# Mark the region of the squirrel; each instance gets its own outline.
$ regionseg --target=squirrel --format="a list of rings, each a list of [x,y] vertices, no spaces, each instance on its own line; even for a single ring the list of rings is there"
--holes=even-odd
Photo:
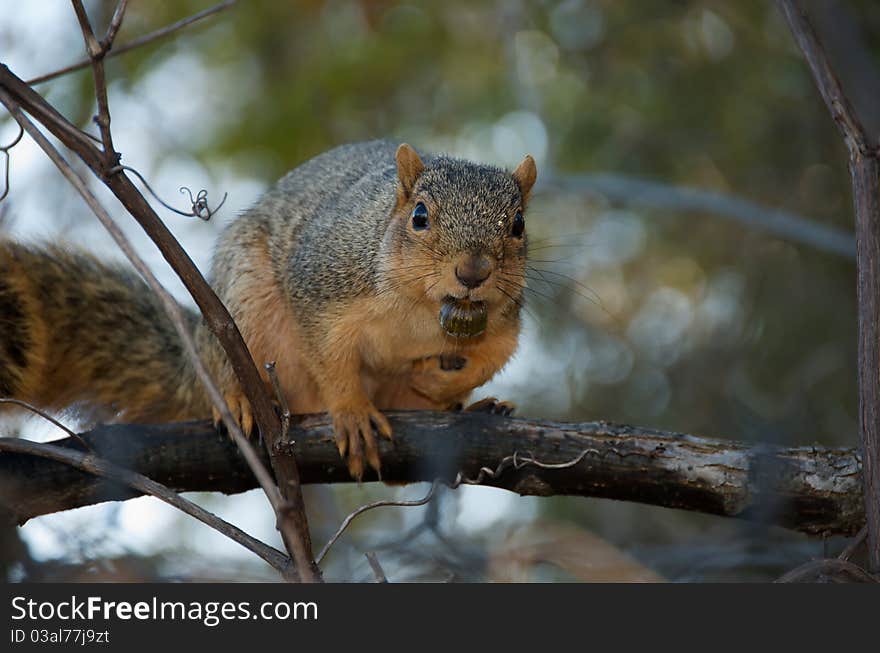
[[[390,439],[392,431],[382,409],[448,409],[461,403],[505,365],[517,347],[526,271],[527,239],[524,214],[537,173],[534,159],[528,155],[512,172],[441,155],[420,156],[410,145],[374,141],[340,146],[297,166],[220,234],[208,279],[236,322],[257,365],[276,360],[280,388],[293,414],[329,412],[339,452],[353,477],[360,480],[367,465],[380,472],[376,434]],[[146,423],[218,417],[159,302],[133,270],[99,261],[89,253],[23,244],[0,239],[0,396],[18,398],[48,410],[76,409],[98,419]],[[252,411],[220,346],[201,317],[191,310],[187,315],[199,352],[246,434],[253,429]]]

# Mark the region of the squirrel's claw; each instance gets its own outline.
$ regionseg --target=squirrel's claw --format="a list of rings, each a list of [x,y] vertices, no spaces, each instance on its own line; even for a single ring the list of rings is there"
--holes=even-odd
[[[245,399],[241,404],[241,419],[240,423],[245,436],[249,438],[252,434],[254,422],[249,401]]]
[[[235,420],[240,426],[245,437],[250,437],[253,430],[253,417],[249,401],[243,394],[235,393],[229,393],[224,396],[224,399],[230,412]],[[220,412],[216,407],[212,407],[213,422],[215,427],[219,426],[222,421],[222,417]]]
[[[377,441],[373,429],[384,437],[391,439],[392,431],[390,425],[384,415],[373,407],[361,412],[348,411],[334,412],[332,416],[335,441],[340,454],[346,461],[350,473],[359,483],[362,479],[365,461],[381,477],[380,471],[381,467]]]
[[[464,408],[464,412],[480,412],[505,416],[511,416],[517,407],[514,403],[506,401],[500,401],[494,397],[487,397],[477,401]]]

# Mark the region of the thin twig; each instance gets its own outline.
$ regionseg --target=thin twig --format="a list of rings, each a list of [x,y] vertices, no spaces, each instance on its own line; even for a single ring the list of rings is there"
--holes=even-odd
[[[236,4],[237,0],[227,0],[214,6],[148,34],[121,45],[115,47],[106,54],[106,58],[111,58],[128,52],[166,37],[196,22],[227,9]],[[31,79],[27,81],[28,85],[33,85],[46,82],[87,67],[91,64],[91,59],[85,59],[68,66]]]
[[[116,36],[122,24],[125,12],[127,8],[128,0],[119,0],[104,38],[100,44],[105,55],[111,50]]]
[[[82,146],[84,152],[89,150],[93,142],[100,143],[100,139],[83,131],[74,125],[43,98],[13,74],[5,64],[0,63],[0,75],[2,75],[4,84],[9,86],[7,90],[16,94],[17,101],[26,107],[28,112],[38,121],[45,125],[51,125],[56,136],[70,147],[77,145]]]
[[[211,209],[208,204],[207,197],[207,190],[203,189],[198,192],[194,198],[191,190],[185,186],[178,188],[181,194],[188,193],[191,204],[191,209],[188,213],[175,208],[161,199],[144,177],[135,169],[129,166],[119,165],[108,171],[108,174],[114,174],[120,170],[124,170],[129,172],[136,176],[143,184],[149,193],[163,206],[167,209],[179,215],[186,217],[196,217],[205,221],[209,221],[222,207],[227,199],[229,193],[224,193],[222,200],[215,208]]]
[[[240,427],[232,415],[221,393],[204,366],[188,328],[179,305],[158,280],[107,212],[88,188],[86,184],[20,109],[5,91],[0,90],[0,100],[15,118],[44,151],[83,198],[122,250],[159,298],[182,342],[184,349],[213,404],[220,413],[224,424],[238,446],[259,482],[277,515],[281,513],[283,508],[282,498],[273,480],[263,465],[256,452],[241,431]],[[289,537],[294,538],[294,534],[290,532]]]
[[[5,169],[4,178],[5,178],[4,189],[0,197],[0,201],[3,201],[8,195],[10,188],[10,169],[11,163],[9,151],[19,143],[24,133],[23,129],[19,124],[19,134],[8,144],[0,147],[0,152],[2,152],[4,156],[5,162],[4,171]]]
[[[388,580],[374,552],[366,552],[365,556],[374,574],[377,583],[388,583]]]
[[[315,559],[317,564],[320,564],[330,549],[344,532],[356,517],[368,511],[381,507],[414,507],[427,504],[433,497],[441,481],[435,480],[427,494],[421,499],[405,501],[382,500],[367,504],[361,506],[349,514],[343,521],[333,536],[329,539]]]
[[[117,164],[118,156],[114,150],[110,128],[110,117],[104,66],[104,58],[106,51],[96,38],[81,0],[72,0],[73,5],[91,61],[93,72],[95,93],[98,109],[98,113],[94,120],[100,130],[103,147],[105,167],[109,168]],[[120,22],[123,16],[119,14]]]
[[[810,68],[819,91],[850,150],[855,150],[866,156],[878,156],[878,142],[865,129],[854,108],[850,102],[834,70],[806,12],[796,0],[777,0],[777,4],[787,21],[792,33]]]
[[[78,434],[44,411],[33,405],[25,401],[13,398],[5,397],[0,397],[0,404],[10,404],[19,406],[41,417],[66,433],[77,441],[87,450],[91,451],[91,447]]]
[[[281,410],[281,437],[283,441],[287,441],[290,425],[292,415],[287,401],[280,384],[276,369],[276,364],[274,360],[265,364],[265,368],[271,383]]]
[[[779,583],[830,582],[841,583],[879,583],[878,579],[859,566],[847,561],[838,559],[821,559],[808,562],[786,573],[774,582]]]
[[[797,0],[776,0],[807,62],[819,91],[840,131],[849,152],[849,166],[853,192],[857,254],[856,276],[858,309],[858,359],[859,431],[863,457],[863,477],[866,519],[868,571],[880,575],[880,378],[877,373],[880,363],[880,236],[880,137],[867,131],[847,96],[814,29],[808,14]]]
[[[279,430],[280,424],[256,368],[239,331],[228,312],[189,257],[149,204],[125,174],[121,172],[104,178],[104,182],[135,218],[155,243],[192,296],[201,311],[210,330],[216,336],[227,355],[247,397],[251,403],[260,433],[266,437]],[[4,96],[18,108],[22,107],[43,124],[52,134],[75,152],[97,174],[103,174],[107,171],[102,153],[76,128],[5,66],[0,63],[0,85],[9,94]]]
[[[867,526],[864,526],[858,533],[849,544],[841,553],[838,557],[839,560],[848,561],[864,543],[867,537]]]
[[[97,456],[48,444],[34,442],[18,438],[0,438],[0,451],[27,454],[61,462],[91,474],[122,483],[141,492],[155,497],[191,516],[255,553],[286,577],[292,572],[291,560],[281,552],[249,535],[240,529],[179,495],[168,488],[142,475],[126,469]]]
[[[0,85],[8,92],[4,96],[18,107],[19,103],[40,120],[46,129],[79,155],[92,171],[96,173],[153,240],[196,302],[208,327],[223,348],[240,383],[243,392],[251,404],[255,420],[264,439],[283,500],[273,504],[285,545],[291,553],[304,581],[320,582],[320,572],[313,559],[307,518],[295,459],[290,456],[276,456],[280,434],[280,424],[262,380],[238,328],[228,311],[175,238],[124,172],[107,175],[113,166],[108,164],[107,156],[82,137],[74,139],[66,127],[70,123],[5,66],[0,65]],[[241,442],[236,436],[237,425],[229,430],[237,443]],[[224,403],[220,416],[226,419],[229,414]],[[216,398],[208,391],[212,401]]]

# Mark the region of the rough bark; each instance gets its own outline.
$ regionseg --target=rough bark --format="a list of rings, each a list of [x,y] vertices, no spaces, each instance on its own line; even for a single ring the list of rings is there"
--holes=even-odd
[[[866,503],[867,522],[868,571],[880,574],[880,135],[876,131],[876,95],[869,104],[870,109],[867,114],[865,106],[855,107],[842,83],[837,70],[816,32],[809,14],[797,0],[776,0],[810,69],[818,89],[845,142],[850,156],[849,165],[852,181],[856,228],[859,343],[858,375],[859,381],[860,434],[864,461],[864,499]]]
[[[466,481],[476,479],[484,466],[496,474],[483,473],[482,483],[528,495],[576,495],[633,501],[775,524],[812,534],[854,534],[865,524],[860,457],[856,450],[815,447],[781,447],[740,443],[599,422],[572,424],[485,415],[417,412],[391,414],[396,440],[381,443],[384,480],[398,482],[444,479],[454,482],[459,471]],[[98,455],[180,491],[216,491],[235,494],[257,486],[235,445],[205,422],[156,426],[107,425],[81,435]],[[20,523],[38,515],[111,500],[123,500],[137,495],[130,489],[42,459],[0,453],[0,504]],[[338,455],[327,419],[318,415],[292,427],[288,440],[278,445],[278,457],[295,452],[303,483],[352,482]],[[553,469],[526,462],[565,463],[580,458],[578,463]],[[63,446],[81,448],[71,437],[54,443]]]
[[[880,180],[880,163],[877,158],[863,157],[854,151],[850,165],[853,183],[856,214],[859,321],[859,401],[863,454],[865,463],[864,484],[867,511],[869,566],[870,571],[880,574]]]

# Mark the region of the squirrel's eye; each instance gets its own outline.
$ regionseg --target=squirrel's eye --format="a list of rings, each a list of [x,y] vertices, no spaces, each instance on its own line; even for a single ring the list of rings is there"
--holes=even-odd
[[[511,231],[512,236],[517,238],[521,238],[524,233],[525,225],[524,219],[522,214],[519,210],[515,215],[513,221]]]
[[[429,221],[428,220],[428,211],[424,203],[418,202],[414,208],[412,214],[412,225],[415,230],[423,230],[428,228]]]

